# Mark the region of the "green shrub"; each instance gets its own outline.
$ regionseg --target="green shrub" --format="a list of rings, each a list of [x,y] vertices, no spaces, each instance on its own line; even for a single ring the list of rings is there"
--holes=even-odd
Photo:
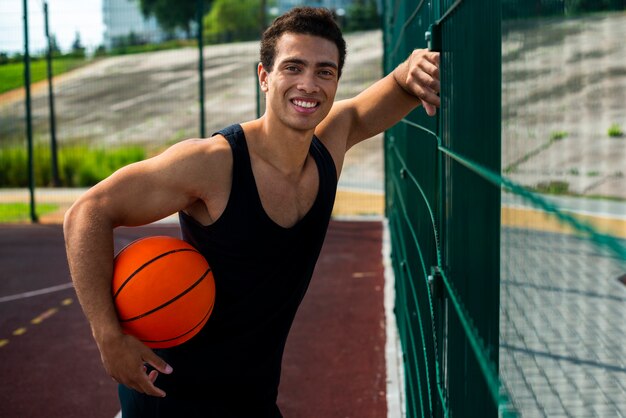
[[[536,190],[541,193],[552,194],[560,195],[569,193],[569,183],[564,181],[551,181],[547,182],[542,182],[536,185]]]
[[[550,138],[551,141],[558,141],[563,139],[567,137],[568,135],[569,134],[565,131],[554,131],[556,132],[552,132]]]
[[[58,168],[61,185],[67,187],[88,187],[94,185],[125,165],[145,159],[146,153],[142,147],[136,146],[127,146],[109,149],[99,148],[92,148],[82,145],[75,146],[63,146],[59,148],[58,159]],[[0,148],[0,187],[28,187],[28,157],[26,147],[11,146],[13,147]],[[51,152],[48,146],[39,145],[34,148],[34,163],[35,185],[40,186],[48,186],[52,183]]]
[[[620,125],[615,123],[616,124],[613,124],[609,127],[607,132],[609,137],[620,137],[624,136],[624,133]]]

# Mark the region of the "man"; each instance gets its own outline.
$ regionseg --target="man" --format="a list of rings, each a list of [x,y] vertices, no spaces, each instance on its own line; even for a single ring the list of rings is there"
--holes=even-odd
[[[345,57],[345,42],[329,11],[323,9],[297,8],[278,18],[263,36],[258,74],[261,89],[266,95],[266,112],[261,118],[227,128],[209,139],[191,139],[175,145],[157,157],[125,167],[87,192],[67,213],[64,226],[70,268],[80,302],[89,321],[106,370],[120,385],[120,396],[124,417],[281,417],[276,402],[282,355],[289,328],[310,280],[327,229],[345,153],[350,147],[392,126],[421,103],[431,116],[439,104],[438,54],[422,50],[415,51],[405,63],[352,100],[333,102]],[[216,303],[211,317],[202,331],[190,341],[175,348],[153,352],[132,336],[124,335],[117,320],[110,292],[113,261],[113,228],[148,224],[178,211],[183,238],[198,248],[211,264],[216,282]]]

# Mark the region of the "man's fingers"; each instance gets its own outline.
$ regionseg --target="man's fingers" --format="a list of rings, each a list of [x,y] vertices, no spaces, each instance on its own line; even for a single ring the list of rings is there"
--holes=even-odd
[[[158,376],[158,371],[154,370],[152,370],[148,375],[149,380],[154,384],[155,381]]]
[[[422,104],[426,112],[429,116],[434,116],[436,113],[436,107],[422,100]]]
[[[440,106],[440,98],[436,92],[418,83],[414,83],[412,86],[415,95],[421,100],[433,106],[438,107]]]
[[[151,350],[147,349],[143,356],[145,362],[149,364],[155,369],[160,372],[165,374],[169,374],[173,372],[173,368]]]
[[[425,56],[426,59],[437,66],[439,65],[440,61],[440,53],[438,52],[428,51],[430,52],[426,52],[424,56]]]
[[[154,370],[148,375],[142,373],[134,379],[129,382],[128,386],[137,391],[151,396],[160,397],[165,397],[166,393],[162,390],[154,385],[154,382],[158,376],[158,372]]]
[[[410,74],[407,80],[407,85],[415,84],[418,87],[420,87],[426,90],[432,90],[436,95],[440,90],[440,82],[438,78],[436,78],[424,71],[419,71],[415,70],[412,74]]]
[[[420,99],[428,115],[433,116],[436,112],[436,108],[440,106],[440,98],[437,94],[440,92],[439,53],[425,50],[415,50],[409,61],[409,70],[406,81],[406,85],[413,94]]]
[[[438,92],[439,90],[439,79],[440,81],[439,72],[439,67],[430,62],[426,61],[422,61],[419,65],[424,74],[422,77],[428,76],[432,85],[430,87],[434,90]]]
[[[137,371],[137,373],[132,375],[127,376],[126,385],[136,391],[152,396],[163,397],[165,396],[165,392],[154,385],[159,373],[157,370],[152,370],[146,375],[147,368],[144,364]]]

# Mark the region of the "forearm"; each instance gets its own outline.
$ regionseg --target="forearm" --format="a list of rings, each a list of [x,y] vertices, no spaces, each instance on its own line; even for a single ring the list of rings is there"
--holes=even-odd
[[[121,328],[117,319],[111,292],[111,283],[113,271],[113,224],[105,218],[94,203],[89,201],[79,201],[67,212],[64,223],[64,231],[67,255],[71,276],[82,308],[91,326],[94,337],[98,343],[108,335],[121,334]]]

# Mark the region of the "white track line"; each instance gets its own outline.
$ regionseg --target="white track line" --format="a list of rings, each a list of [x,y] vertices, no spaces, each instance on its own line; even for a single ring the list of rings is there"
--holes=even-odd
[[[384,304],[386,324],[385,326],[386,332],[385,357],[386,361],[386,384],[387,418],[398,418],[406,416],[404,409],[404,390],[402,352],[397,332],[397,327],[396,318],[394,313],[395,297],[395,278],[391,261],[391,247],[388,220],[383,221],[383,245],[382,252],[384,267],[384,276],[385,280],[384,291]]]
[[[25,292],[18,294],[0,297],[0,303],[23,299],[27,298],[55,292],[67,289],[73,287],[73,284],[71,282],[63,284],[37,290]]]

